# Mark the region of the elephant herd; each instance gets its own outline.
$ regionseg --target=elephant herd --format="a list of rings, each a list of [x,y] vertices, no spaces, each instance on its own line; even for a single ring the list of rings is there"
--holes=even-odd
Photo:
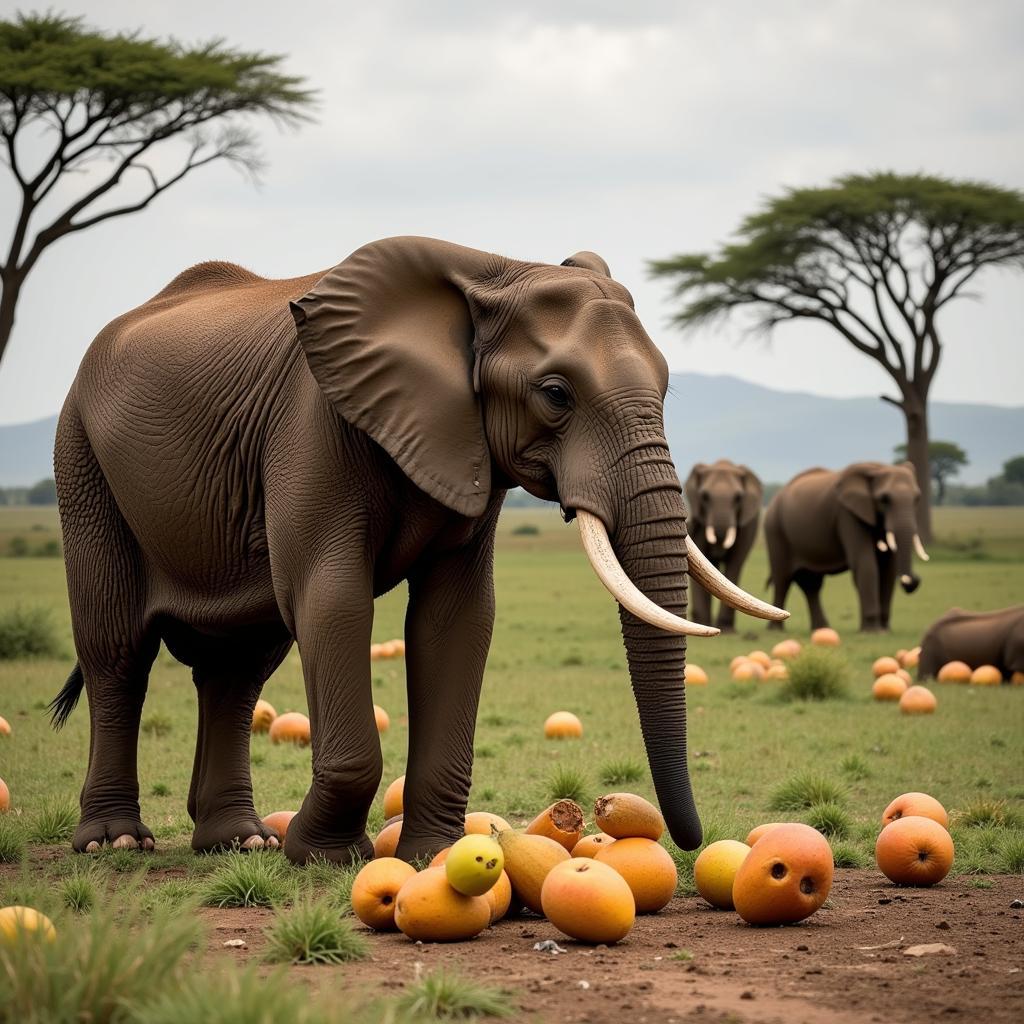
[[[916,510],[920,496],[913,465],[863,462],[835,471],[815,467],[798,474],[775,494],[763,516],[774,604],[783,609],[791,584],[796,583],[807,598],[813,630],[829,625],[819,597],[825,576],[850,570],[858,594],[861,631],[883,631],[889,629],[892,598],[897,578],[906,593],[914,593],[920,581],[913,568],[914,555],[926,562],[928,558],[918,533]],[[695,544],[735,584],[757,536],[764,487],[753,470],[724,459],[709,465],[697,463],[684,484],[689,510],[689,529]],[[693,597],[694,620],[706,624],[711,622],[710,595],[697,587]],[[722,604],[715,624],[723,631],[734,630],[734,609]],[[781,629],[781,621],[770,625]]]

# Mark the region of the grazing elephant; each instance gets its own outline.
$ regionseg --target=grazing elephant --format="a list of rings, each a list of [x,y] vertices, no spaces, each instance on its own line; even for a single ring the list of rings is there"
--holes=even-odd
[[[936,677],[940,668],[950,661],[959,660],[974,668],[984,665],[992,665],[999,669],[1005,679],[1011,679],[1016,674],[1024,677],[1024,605],[1018,605],[1003,609],[986,612],[971,612],[955,607],[938,619],[929,627],[922,640],[918,666],[918,679],[923,680]]]
[[[693,467],[684,487],[689,512],[688,531],[694,542],[711,562],[722,570],[727,579],[738,585],[743,565],[756,539],[764,488],[759,478],[748,467],[723,459],[709,465],[700,462]],[[705,624],[711,623],[711,596],[700,586],[694,589],[692,600],[694,621]],[[735,609],[723,603],[719,609],[716,624],[722,632],[734,632]]]
[[[916,509],[920,496],[913,466],[908,462],[900,464],[857,463],[837,472],[819,468],[807,470],[789,481],[772,499],[765,516],[765,532],[776,605],[783,606],[790,586],[794,580],[807,596],[813,629],[829,625],[819,599],[824,577],[851,569],[859,596],[862,632],[888,631],[892,596],[897,576],[906,593],[913,593],[921,582],[913,570],[913,552],[924,561],[929,560],[918,535]]]
[[[507,488],[518,484],[576,517],[593,567],[620,601],[622,632],[654,784],[673,839],[690,850],[702,841],[687,770],[684,688],[685,635],[718,632],[683,620],[688,572],[753,614],[786,616],[722,581],[687,541],[683,500],[662,427],[667,364],[641,326],[629,294],[594,253],[581,253],[558,266],[521,262],[435,240],[409,237],[372,242],[324,273],[272,281],[228,263],[201,263],[103,330],[87,352],[60,416],[55,463],[78,666],[52,705],[57,726],[87,689],[92,740],[74,849],[154,845],[139,813],[136,740],[149,672],[160,642],[192,669],[199,702],[198,738],[188,803],[195,850],[278,844],[253,807],[248,750],[251,715],[263,684],[296,641],[301,655],[312,733],[313,783],[287,833],[284,852],[297,863],[318,855],[339,863],[373,854],[364,826],[383,768],[372,703],[369,651],[375,597],[408,580],[406,631],[410,729],[404,824],[398,854],[408,859],[429,855],[461,836],[471,777],[475,716],[494,615],[493,552],[496,521]]]

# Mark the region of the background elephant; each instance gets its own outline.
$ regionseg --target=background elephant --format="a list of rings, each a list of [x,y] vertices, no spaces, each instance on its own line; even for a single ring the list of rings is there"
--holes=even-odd
[[[972,612],[954,607],[930,625],[923,638],[918,665],[918,680],[936,677],[940,668],[950,661],[959,660],[974,668],[988,664],[997,667],[1005,679],[1010,679],[1014,673],[1024,674],[1024,604],[1003,609],[985,612]]]
[[[813,629],[828,625],[819,596],[824,577],[851,569],[859,596],[862,632],[888,630],[892,596],[897,576],[906,593],[913,593],[921,582],[913,570],[913,552],[926,561],[927,555],[919,538],[916,515],[920,494],[911,462],[894,465],[868,462],[851,465],[838,472],[815,467],[792,478],[773,498],[765,515],[765,532],[776,605],[783,606],[791,583],[796,581],[807,597]]]
[[[105,327],[86,354],[59,420],[55,460],[78,667],[53,703],[55,723],[63,722],[86,687],[92,738],[74,847],[153,845],[140,814],[136,760],[139,721],[150,669],[160,642],[192,669],[199,702],[198,739],[188,804],[196,850],[277,842],[253,809],[248,750],[251,714],[262,685],[298,641],[312,729],[313,783],[287,833],[285,851],[294,862],[318,855],[338,862],[373,854],[364,826],[383,771],[372,706],[369,653],[374,598],[408,579],[406,634],[410,736],[400,857],[428,856],[461,836],[471,777],[475,717],[494,614],[492,567],[495,526],[506,489],[516,484],[576,515],[601,578],[620,593],[622,631],[653,780],[672,838],[690,850],[702,841],[687,769],[684,689],[685,634],[716,632],[686,622],[687,551],[684,505],[662,426],[668,367],[634,313],[632,299],[595,254],[581,253],[562,266],[520,262],[427,238],[395,238],[369,244],[326,273],[270,281],[228,263],[203,263],[183,273],[154,298]]]
[[[688,509],[688,529],[693,540],[711,562],[720,568],[728,579],[738,585],[743,565],[756,539],[763,496],[762,482],[749,468],[721,458],[712,465],[701,463],[694,465],[684,486]],[[698,585],[692,589],[693,621],[706,624],[711,622],[711,598],[707,590]],[[723,602],[719,608],[716,624],[723,632],[734,631],[735,610]]]

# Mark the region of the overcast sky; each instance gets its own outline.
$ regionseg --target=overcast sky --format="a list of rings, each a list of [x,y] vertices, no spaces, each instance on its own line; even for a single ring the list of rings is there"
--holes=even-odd
[[[58,6],[106,29],[134,29],[196,41],[220,35],[240,47],[287,53],[287,67],[319,91],[318,122],[295,133],[260,128],[268,164],[259,188],[220,164],[197,172],[142,213],[62,240],[42,258],[22,295],[14,337],[0,372],[0,423],[39,418],[57,411],[89,341],[109,319],[147,299],[184,267],[204,259],[230,259],[268,276],[302,275],[334,264],[367,240],[397,234],[425,234],[521,258],[555,262],[582,248],[597,250],[634,294],[640,315],[674,369],[732,374],[773,387],[835,395],[876,394],[887,388],[883,372],[823,327],[784,326],[771,344],[743,340],[741,324],[683,339],[667,328],[666,285],[645,278],[645,259],[715,246],[759,200],[785,186],[823,183],[843,172],[883,169],[932,172],[1024,188],[1024,6],[1018,0],[695,3],[639,0],[490,3],[449,0],[374,2],[147,0],[68,1]],[[932,395],[943,400],[1023,404],[1024,274],[991,270],[977,280],[976,299],[948,308],[941,323],[948,348]],[[0,245],[6,246],[14,216],[7,172],[0,172]],[[0,0],[4,17],[20,6]]]

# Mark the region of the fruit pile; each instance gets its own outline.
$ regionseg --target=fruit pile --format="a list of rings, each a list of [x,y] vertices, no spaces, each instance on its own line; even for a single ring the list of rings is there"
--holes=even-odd
[[[305,714],[298,712],[288,712],[278,715],[275,708],[267,700],[259,699],[254,707],[251,728],[253,734],[267,733],[272,743],[292,743],[306,747],[311,742],[310,720]],[[390,717],[384,708],[373,704],[376,726],[379,733],[387,731],[390,726]]]
[[[934,712],[937,706],[937,700],[932,692],[927,687],[913,684],[912,678],[905,665],[916,665],[919,649],[909,652],[900,650],[896,657],[885,656],[877,658],[872,667],[874,679],[872,686],[872,696],[876,701],[887,702],[898,702],[900,711],[905,714],[929,714]]]
[[[746,655],[737,655],[730,663],[730,672],[733,680],[739,682],[783,681],[790,678],[786,662],[800,653],[802,645],[794,639],[788,639],[775,644],[770,655],[762,650],[755,650]]]
[[[987,664],[977,666],[973,668],[963,661],[952,661],[945,664],[938,672],[937,679],[941,682],[987,686],[998,686],[1004,682],[1002,674],[998,667]],[[1024,685],[1024,673],[1016,672],[1009,681],[1015,685]]]
[[[404,657],[405,653],[405,642],[401,639],[394,639],[378,644],[371,644],[370,649],[370,656],[371,660],[389,659],[394,658]]]
[[[899,796],[888,805],[882,816],[882,829],[876,841],[876,862],[880,870],[895,884],[913,886],[930,886],[940,882],[948,873],[954,860],[954,843],[948,831],[948,815],[942,804],[926,793],[911,792]]]

